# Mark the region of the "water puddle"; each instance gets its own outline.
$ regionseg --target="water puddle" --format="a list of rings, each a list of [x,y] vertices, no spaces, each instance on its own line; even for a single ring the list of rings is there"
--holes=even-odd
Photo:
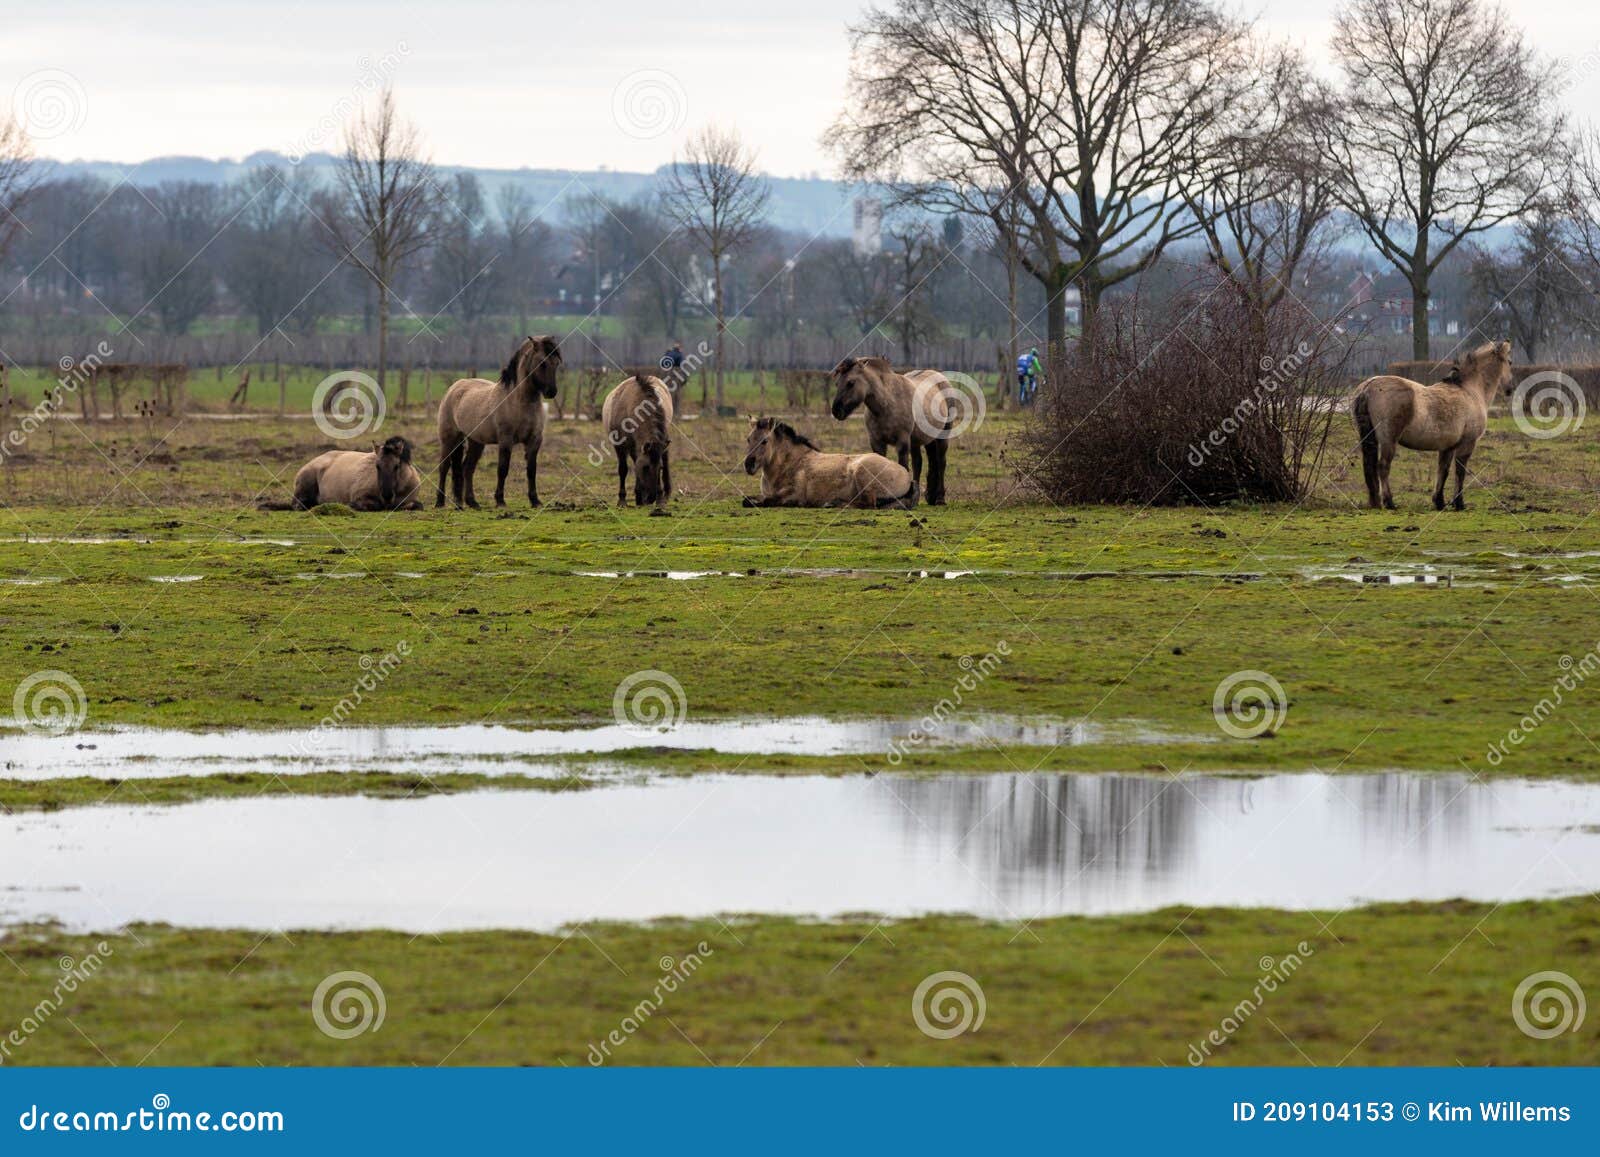
[[[885,759],[892,749],[1015,746],[1040,747],[1118,743],[1209,742],[1211,735],[1178,736],[1132,721],[1086,723],[1057,719],[993,715],[952,718],[930,728],[925,720],[804,717],[687,721],[667,729],[613,724],[564,728],[491,725],[195,731],[137,728],[80,731],[58,735],[42,732],[0,731],[0,777],[33,780],[79,777],[127,779],[257,772],[296,774],[326,771],[388,771],[408,774],[467,773],[494,775],[561,775],[569,770],[552,762],[553,757],[611,753],[631,749],[708,750],[745,755],[860,755]]]
[[[828,778],[692,777],[563,794],[486,792],[403,800],[259,797],[165,807],[121,806],[20,814],[2,820],[10,873],[0,897],[0,921],[60,920],[71,928],[104,930],[135,920],[204,927],[457,929],[512,928],[547,930],[595,919],[637,920],[743,912],[829,917],[868,911],[894,917],[953,911],[1004,920],[1145,911],[1173,905],[1337,909],[1370,902],[1464,898],[1486,902],[1580,894],[1600,888],[1600,787],[1423,773],[1259,778],[1022,775]]]
[[[200,575],[169,575],[167,576],[150,576],[148,581],[167,584],[182,583],[191,583],[201,581],[206,576]]]
[[[67,535],[63,536],[33,535],[0,536],[0,544],[91,545],[126,544],[141,545],[174,544],[227,545],[251,545],[293,547],[299,545],[298,540],[229,535],[164,537],[159,539],[129,534],[125,535]]]
[[[47,576],[43,577],[18,577],[0,578],[0,585],[25,586],[33,586],[44,585],[62,582],[64,578],[60,576]]]

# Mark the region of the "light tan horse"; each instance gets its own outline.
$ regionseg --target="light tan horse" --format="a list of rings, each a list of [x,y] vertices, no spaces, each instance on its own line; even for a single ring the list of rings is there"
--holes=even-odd
[[[612,389],[603,401],[602,414],[608,440],[616,454],[619,478],[618,505],[626,505],[626,482],[630,460],[634,463],[636,505],[643,506],[654,504],[658,512],[664,512],[671,493],[670,453],[670,425],[673,418],[673,404],[670,389],[660,378],[636,372]]]
[[[804,507],[847,506],[865,508],[912,509],[917,503],[917,485],[907,469],[876,453],[853,455],[825,453],[787,423],[771,418],[752,420],[744,465],[747,474],[762,473],[762,498],[744,498],[745,507],[797,506]]]
[[[1397,376],[1377,376],[1364,381],[1356,390],[1353,412],[1359,436],[1370,507],[1395,509],[1389,478],[1396,446],[1438,453],[1438,474],[1432,501],[1436,510],[1445,509],[1444,493],[1452,462],[1457,473],[1453,509],[1465,510],[1463,494],[1467,463],[1486,427],[1488,406],[1498,393],[1512,391],[1511,342],[1488,343],[1461,357],[1447,379],[1429,386]]]
[[[404,437],[393,436],[369,452],[338,450],[325,452],[304,465],[295,477],[293,503],[262,503],[259,508],[267,510],[309,510],[324,503],[342,503],[360,512],[422,509],[421,494],[422,478],[411,462],[411,445]]]
[[[548,336],[529,336],[513,354],[496,382],[477,378],[457,380],[442,398],[438,412],[440,459],[436,506],[444,506],[446,473],[450,473],[455,507],[477,507],[472,480],[485,446],[493,444],[499,447],[495,505],[505,506],[504,491],[514,445],[524,447],[529,501],[534,508],[540,505],[537,490],[537,456],[542,443],[545,424],[544,399],[555,398],[562,359],[556,340]]]
[[[920,482],[924,446],[928,457],[927,501],[931,506],[945,503],[945,472],[948,444],[944,439],[952,417],[945,394],[946,384],[943,375],[933,370],[915,370],[897,374],[887,359],[877,357],[843,359],[834,369],[835,393],[830,410],[837,420],[846,420],[856,409],[866,406],[869,445],[874,454],[884,455],[893,446],[901,466],[910,465],[913,479]]]

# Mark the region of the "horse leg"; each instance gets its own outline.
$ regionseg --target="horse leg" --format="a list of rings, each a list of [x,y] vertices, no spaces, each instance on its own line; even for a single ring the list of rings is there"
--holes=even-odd
[[[1390,471],[1395,452],[1395,447],[1390,445],[1380,448],[1378,467],[1378,473],[1383,503],[1386,508],[1392,510],[1396,509],[1390,482]]]
[[[928,445],[928,465],[927,500],[929,505],[943,505],[945,501],[945,481],[948,447],[948,443],[941,439]]]
[[[464,478],[465,502],[468,507],[478,509],[479,504],[475,497],[475,472],[485,448],[485,444],[472,441],[467,441],[464,447],[463,454],[462,470]]]
[[[911,462],[911,471],[914,483],[920,484],[923,456],[922,447],[913,441],[910,448]],[[932,469],[932,455],[930,446],[929,460],[930,478]]]
[[[537,491],[537,457],[543,438],[537,438],[525,443],[525,454],[529,501],[531,507],[539,507],[541,503]]]
[[[454,507],[459,510],[463,508],[464,500],[465,474],[465,442],[461,441],[456,444],[451,453],[449,459]]]
[[[1454,456],[1454,448],[1439,452],[1436,486],[1433,495],[1433,504],[1436,511],[1441,511],[1445,509],[1445,503],[1444,494]]]
[[[664,509],[671,494],[670,454],[669,449],[663,448],[661,458],[661,488],[657,506]]]
[[[436,508],[444,507],[446,499],[446,479],[451,470],[451,464],[457,452],[457,446],[447,446],[441,441],[436,502]]]
[[[619,485],[617,502],[620,507],[625,507],[627,503],[626,494],[626,482],[628,471],[628,459],[626,450],[621,445],[614,447],[617,459]]]
[[[505,507],[504,489],[512,458],[512,445],[508,443],[501,443],[498,448],[497,475],[495,494],[495,506],[500,507]]]

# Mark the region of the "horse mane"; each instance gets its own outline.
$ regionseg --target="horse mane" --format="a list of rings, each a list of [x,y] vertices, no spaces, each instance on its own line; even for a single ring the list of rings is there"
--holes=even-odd
[[[528,337],[513,352],[509,360],[499,376],[499,385],[503,388],[510,389],[516,386],[519,376],[518,372],[520,364],[533,339]]]
[[[381,453],[395,454],[401,462],[410,464],[412,455],[412,443],[404,437],[399,435],[394,435],[385,440],[380,449]]]
[[[814,451],[821,451],[819,447],[807,437],[786,422],[779,420],[773,422],[771,428],[774,435],[784,438],[790,442],[810,449]]]
[[[647,373],[636,371],[632,377],[639,387],[642,395],[641,400],[635,411],[640,420],[641,425],[651,436],[646,440],[664,445],[669,442],[669,435],[666,414],[651,383],[657,380]]]

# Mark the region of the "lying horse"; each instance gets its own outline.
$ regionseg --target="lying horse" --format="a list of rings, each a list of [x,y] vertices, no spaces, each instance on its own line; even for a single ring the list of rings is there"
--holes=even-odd
[[[1370,507],[1395,509],[1389,478],[1396,446],[1438,453],[1438,474],[1432,501],[1436,510],[1445,509],[1444,493],[1452,462],[1457,473],[1453,509],[1465,510],[1463,494],[1467,463],[1487,424],[1487,407],[1496,394],[1512,390],[1511,343],[1488,343],[1463,356],[1446,379],[1429,387],[1398,376],[1376,376],[1365,381],[1356,390],[1353,411],[1360,442]]]
[[[260,510],[308,510],[325,503],[342,503],[358,511],[416,510],[423,508],[420,499],[422,478],[411,462],[411,444],[403,437],[393,436],[369,452],[338,450],[325,452],[304,465],[295,476],[293,503],[261,503]]]
[[[879,357],[853,358],[844,359],[834,368],[835,392],[830,411],[836,419],[845,420],[858,408],[866,406],[869,444],[874,454],[883,455],[893,445],[901,467],[910,463],[912,478],[920,483],[923,447],[927,448],[928,466],[927,499],[930,505],[942,505],[945,500],[945,473],[948,445],[945,439],[951,420],[943,376],[934,370],[919,370],[897,375],[887,360]]]
[[[436,506],[444,506],[446,473],[451,476],[455,507],[479,507],[474,494],[474,475],[485,446],[493,444],[499,448],[495,505],[505,506],[504,491],[514,445],[524,446],[529,503],[538,508],[537,459],[545,427],[544,399],[555,398],[562,358],[555,339],[547,336],[528,336],[513,354],[496,382],[477,378],[457,380],[443,397],[438,412],[440,459]]]
[[[797,506],[804,507],[845,506],[867,508],[913,509],[917,501],[917,484],[907,469],[876,453],[853,455],[825,453],[788,424],[768,417],[752,421],[744,464],[747,474],[762,473],[762,498],[744,498],[745,507]]]
[[[626,482],[630,460],[634,463],[636,505],[643,506],[654,504],[658,511],[664,511],[671,492],[669,449],[670,443],[669,431],[674,411],[670,389],[660,378],[636,372],[611,390],[603,401],[602,416],[608,440],[616,453],[619,479],[618,504],[626,506]]]

